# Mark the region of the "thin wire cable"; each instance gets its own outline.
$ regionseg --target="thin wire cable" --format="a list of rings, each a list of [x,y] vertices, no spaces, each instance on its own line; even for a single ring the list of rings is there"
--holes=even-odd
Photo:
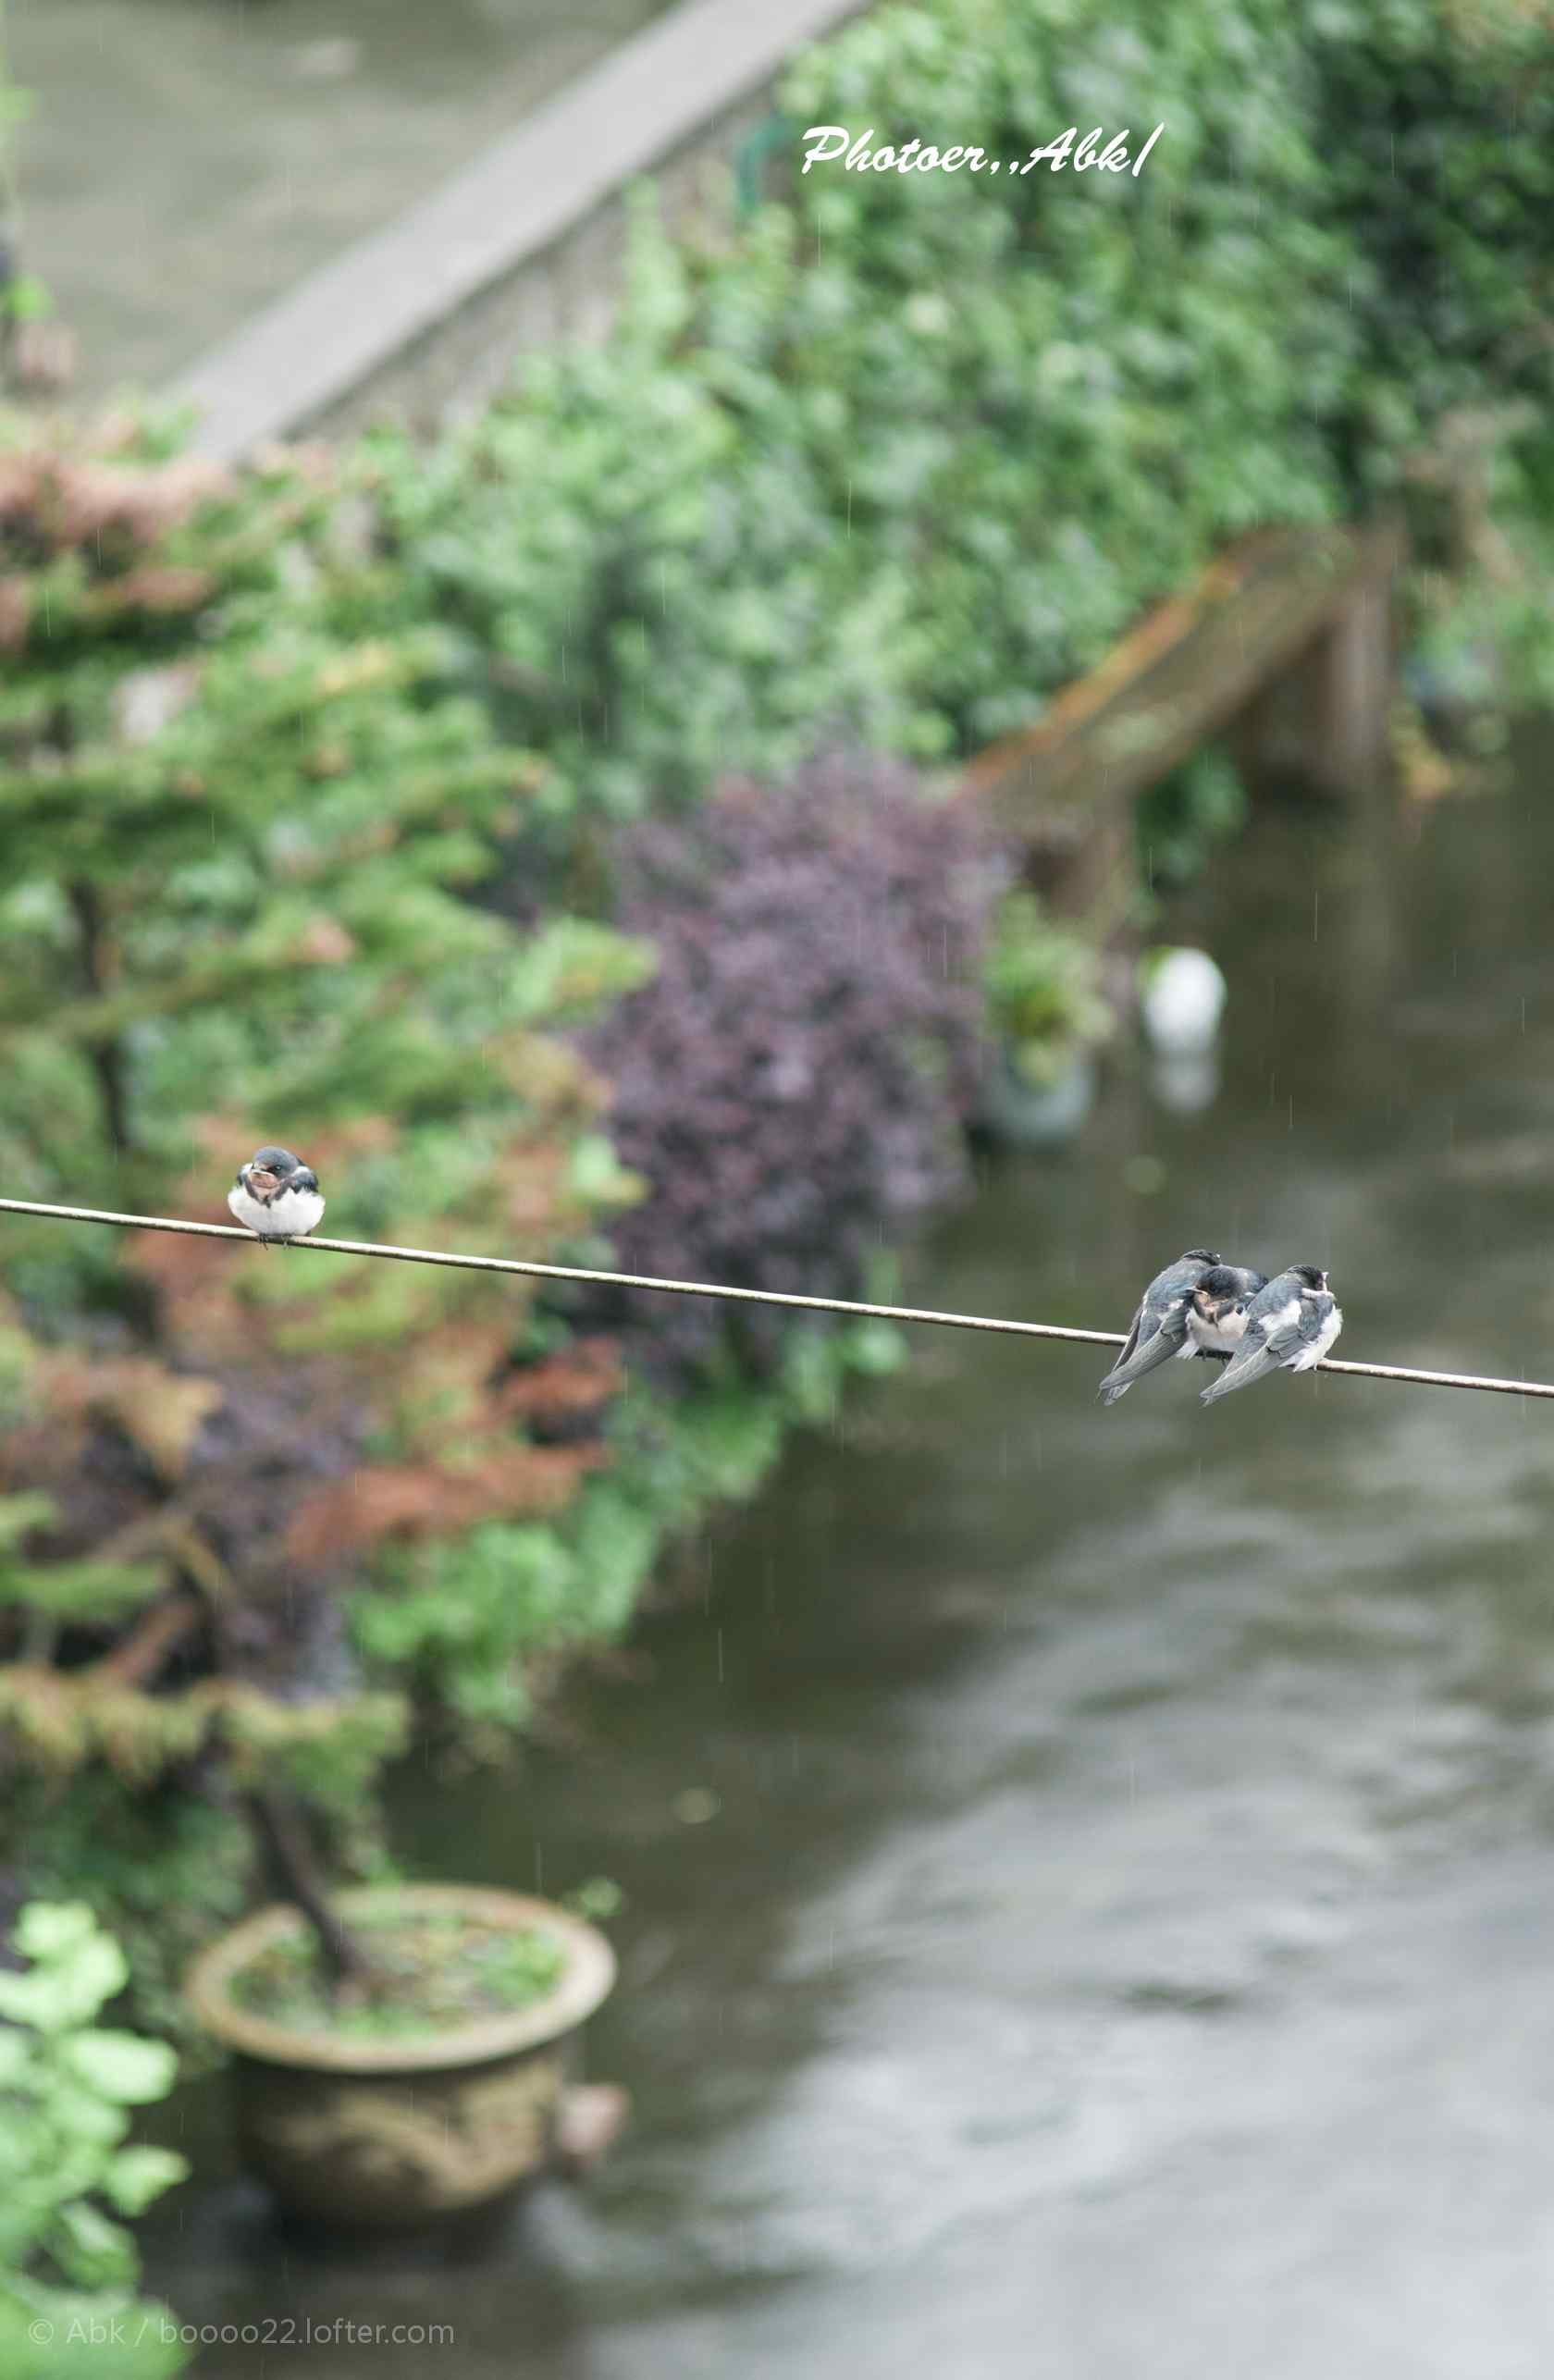
[[[1101,1346],[1125,1345],[1125,1334],[1005,1318],[698,1282],[453,1252],[437,1252],[314,1237],[275,1243],[281,1247],[537,1278],[578,1282],[833,1313],[855,1318],[959,1328]],[[1336,1375],[1538,1399],[1554,1399],[1554,1384],[1326,1359],[1313,1369]],[[2,1198],[0,1211],[125,1228],[154,1230],[256,1244],[256,1235],[240,1226],[155,1217]]]

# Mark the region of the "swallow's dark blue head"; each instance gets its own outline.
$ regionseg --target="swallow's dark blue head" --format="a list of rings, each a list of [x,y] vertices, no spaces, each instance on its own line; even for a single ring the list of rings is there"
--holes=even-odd
[[[1219,1252],[1202,1248],[1193,1248],[1185,1251],[1181,1261],[1184,1263],[1198,1262],[1207,1266],[1221,1266],[1223,1260]]]
[[[1289,1268],[1309,1289],[1319,1291],[1325,1290],[1327,1285],[1327,1276],[1322,1268],[1309,1264],[1298,1264]]]
[[[1216,1260],[1214,1265],[1204,1273],[1198,1285],[1200,1291],[1212,1299],[1239,1296],[1243,1293],[1243,1277],[1236,1269],[1226,1265]]]
[[[283,1178],[299,1169],[302,1162],[296,1155],[283,1148],[267,1144],[259,1149],[250,1163],[255,1169],[266,1171]]]

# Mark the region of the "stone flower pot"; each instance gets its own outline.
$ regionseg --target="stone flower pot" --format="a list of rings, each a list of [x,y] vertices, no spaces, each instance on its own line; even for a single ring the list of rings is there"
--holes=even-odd
[[[538,2173],[549,2161],[577,2034],[616,1979],[614,1952],[595,1928],[550,1903],[502,1891],[442,1883],[344,1893],[339,1905],[348,1920],[388,1901],[411,1913],[453,1911],[515,1931],[540,1929],[562,1944],[567,1961],[555,1990],[522,2009],[409,2040],[352,2039],[274,2024],[233,2003],[232,1980],[278,1939],[302,1931],[307,1921],[290,1905],[268,1905],[221,1937],[192,1963],[186,1993],[202,2025],[230,2051],[239,2145],[246,2164],[270,2188],[284,2212],[314,2225],[348,2229],[413,2229],[494,2201]]]

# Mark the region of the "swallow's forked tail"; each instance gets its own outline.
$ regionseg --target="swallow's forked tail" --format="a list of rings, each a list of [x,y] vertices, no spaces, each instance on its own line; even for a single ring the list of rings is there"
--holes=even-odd
[[[1227,1363],[1220,1376],[1201,1393],[1200,1401],[1206,1404],[1251,1385],[1273,1369],[1278,1368],[1279,1359],[1264,1344],[1251,1349],[1243,1347]]]

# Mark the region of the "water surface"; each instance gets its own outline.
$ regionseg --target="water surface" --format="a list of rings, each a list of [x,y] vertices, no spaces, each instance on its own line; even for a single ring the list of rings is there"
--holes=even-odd
[[[82,342],[81,394],[96,398],[124,383],[160,386],[306,273],[419,198],[670,5],[670,0],[9,0],[5,12],[15,80],[33,92],[36,110],[18,144],[26,257]]]

